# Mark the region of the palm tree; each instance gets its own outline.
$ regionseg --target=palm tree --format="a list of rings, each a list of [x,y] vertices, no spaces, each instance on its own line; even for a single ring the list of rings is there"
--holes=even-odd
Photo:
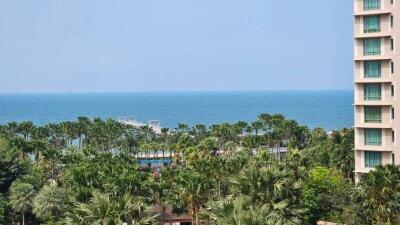
[[[91,122],[91,120],[89,118],[85,117],[78,117],[77,127],[77,131],[79,139],[79,147],[80,149],[83,145],[83,138],[87,136],[88,127],[90,126]]]
[[[44,186],[35,197],[33,201],[33,212],[37,217],[45,219],[49,219],[62,217],[65,209],[66,201],[66,196],[63,190],[54,184],[50,184]]]
[[[60,150],[53,147],[47,147],[42,149],[43,158],[48,165],[50,169],[51,173],[51,178],[52,182],[56,182],[58,179],[58,169],[60,166],[60,162],[62,157],[62,153]]]
[[[15,212],[20,213],[22,220],[22,225],[25,225],[25,214],[31,210],[32,205],[32,201],[34,194],[34,188],[31,184],[19,182],[14,182],[10,189],[10,205],[11,207]]]
[[[346,178],[351,179],[353,178],[354,164],[354,130],[352,129],[344,129],[339,132],[335,132],[333,133],[336,137],[333,141],[335,145],[334,146],[333,157],[332,161],[335,162],[335,167],[339,170],[344,174]]]
[[[168,135],[169,129],[170,128],[161,128],[161,133],[164,140],[165,140],[167,135]]]
[[[245,131],[247,134],[248,135],[252,134],[253,130],[254,130],[252,126],[247,126],[245,129]]]
[[[266,113],[263,113],[259,115],[258,118],[261,122],[262,120],[263,125],[264,123],[265,128],[268,128],[272,117],[271,115]]]
[[[181,135],[180,135],[178,140],[177,141],[172,147],[173,151],[174,149],[174,153],[173,157],[176,163],[179,164],[180,164],[181,160],[181,156],[189,147],[193,147],[195,144],[193,139],[189,134],[185,133]]]
[[[184,123],[178,123],[177,131],[182,134],[183,133],[187,133],[189,130],[189,125]]]
[[[94,192],[92,197],[88,203],[75,202],[73,211],[67,213],[66,221],[65,221],[67,225],[85,224],[108,225],[113,225],[122,224],[122,221],[120,217],[120,212],[118,212],[118,207],[116,203],[111,199],[109,195],[100,193],[98,192]]]
[[[361,192],[364,193],[365,199],[365,204],[367,204],[369,208],[373,209],[375,216],[376,221],[378,225],[391,224],[391,221],[394,215],[397,215],[400,211],[400,167],[393,165],[388,165],[384,166],[379,166],[374,170],[368,173],[362,175],[360,180],[359,187]]]
[[[48,131],[47,127],[35,127],[35,129],[34,129],[32,134],[32,138],[36,140],[41,140],[43,141],[48,139],[49,135],[49,129]]]
[[[137,149],[138,144],[135,135],[131,132],[129,131],[125,132],[125,133],[122,146],[125,151],[129,154],[134,156],[138,154]]]
[[[26,141],[30,138],[30,136],[32,133],[35,127],[31,121],[25,121],[20,123],[19,122],[17,130],[21,133]]]
[[[237,135],[234,132],[234,126],[229,125],[231,124],[224,123],[223,124],[217,125],[212,125],[211,128],[211,132],[212,136],[216,137],[218,141],[218,152],[221,152],[223,144],[228,141],[233,141],[237,139]]]
[[[155,134],[154,130],[148,125],[147,125],[140,127],[140,128],[144,134],[146,138],[146,140],[150,141],[152,138],[153,140],[153,138]]]
[[[292,217],[288,217],[282,216],[281,210],[288,206],[286,201],[279,204],[275,204],[272,208],[268,204],[260,205],[254,204],[249,197],[245,196],[239,196],[241,197],[224,199],[217,201],[212,201],[208,204],[206,209],[201,212],[201,217],[210,221],[212,225],[241,225],[245,224],[258,225],[297,225],[301,224],[300,218]]]
[[[16,136],[17,134],[18,128],[18,124],[15,122],[12,122],[8,123],[5,127],[5,133],[6,133],[8,137],[12,138]]]
[[[198,225],[199,223],[198,213],[201,207],[208,199],[208,197],[213,186],[213,182],[210,178],[192,170],[183,169],[179,175],[177,184],[173,187],[176,191],[180,197],[189,207],[191,212],[192,218],[192,225]]]
[[[255,135],[258,136],[259,132],[263,127],[263,123],[260,121],[255,121],[251,123],[251,125],[253,128],[255,132]]]
[[[165,214],[166,208],[168,205],[170,199],[168,197],[170,190],[172,181],[168,175],[169,175],[170,170],[166,169],[167,170],[163,170],[161,175],[159,176],[154,177],[152,178],[154,179],[150,180],[151,191],[151,195],[152,201],[153,201],[161,207],[161,214],[160,216],[161,224],[164,224]]]
[[[107,194],[96,192],[94,192],[92,197],[88,203],[75,202],[73,212],[68,212],[65,221],[67,225],[85,224],[86,225],[119,225],[125,222],[129,225],[135,224],[140,225],[149,225],[155,223],[156,216],[151,216],[149,213],[149,207],[141,200],[134,198],[130,194],[125,194],[120,198],[111,196]]]
[[[197,142],[203,139],[207,136],[207,129],[205,125],[203,124],[199,124],[195,125],[192,129],[191,134],[195,136],[195,139]]]
[[[302,216],[302,210],[297,208],[296,199],[298,199],[300,195],[300,182],[293,177],[293,171],[284,168],[280,168],[276,162],[259,162],[255,161],[246,167],[236,176],[231,179],[232,193],[232,198],[238,198],[246,196],[252,204],[261,207],[265,207],[268,213],[267,218],[269,218],[269,224],[300,224]]]

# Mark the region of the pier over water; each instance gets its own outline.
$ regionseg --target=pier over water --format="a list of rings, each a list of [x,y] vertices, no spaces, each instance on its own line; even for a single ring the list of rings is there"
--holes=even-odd
[[[135,128],[141,128],[145,126],[147,126],[153,130],[155,134],[159,134],[158,135],[162,134],[161,129],[160,122],[156,120],[152,120],[145,123],[143,122],[138,121],[135,117],[125,117],[127,118],[122,118],[117,121],[123,124],[132,126]]]

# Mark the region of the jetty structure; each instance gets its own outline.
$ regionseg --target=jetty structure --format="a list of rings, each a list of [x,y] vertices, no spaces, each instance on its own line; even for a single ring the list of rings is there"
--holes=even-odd
[[[154,133],[158,135],[162,134],[161,129],[160,122],[156,120],[151,120],[146,122],[142,122],[138,121],[135,117],[126,117],[118,120],[118,122],[123,123],[121,124],[129,125],[135,128],[141,128],[145,126],[147,126],[151,128],[154,132]]]

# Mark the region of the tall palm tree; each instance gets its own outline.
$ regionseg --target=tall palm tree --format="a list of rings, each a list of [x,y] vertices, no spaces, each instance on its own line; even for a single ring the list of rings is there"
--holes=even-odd
[[[38,193],[33,200],[33,212],[37,217],[45,219],[49,219],[62,217],[63,214],[66,208],[66,195],[62,189],[58,187],[54,184],[50,184],[44,186]]]
[[[16,136],[17,134],[18,128],[18,124],[15,122],[9,122],[11,123],[7,123],[7,125],[5,127],[5,131],[8,137],[12,138]]]
[[[79,147],[80,149],[83,145],[83,138],[86,138],[89,126],[90,126],[91,122],[91,120],[89,118],[85,117],[78,117],[77,128],[77,132],[79,140]]]
[[[33,123],[30,121],[24,121],[20,123],[19,122],[17,130],[21,133],[26,141],[30,138],[30,136],[32,133],[35,127]]]
[[[195,171],[191,170],[183,169],[179,175],[177,184],[175,184],[174,188],[177,192],[181,199],[189,206],[192,218],[192,225],[198,225],[199,223],[198,213],[201,207],[208,199],[208,197],[213,186],[213,183],[210,177],[205,176]]]
[[[236,176],[231,179],[232,197],[235,198],[246,196],[255,205],[262,207],[266,207],[270,220],[275,222],[267,224],[300,224],[302,216],[302,211],[298,208],[298,204],[296,202],[300,195],[300,183],[293,175],[293,171],[282,168],[275,162],[255,161],[245,168]]]
[[[183,133],[187,133],[189,130],[189,125],[184,123],[178,123],[177,131],[182,134]]]
[[[31,184],[19,182],[14,182],[10,189],[10,205],[13,210],[18,213],[20,213],[22,221],[22,225],[25,225],[25,214],[31,210],[32,206],[32,200],[35,193],[34,188]]]
[[[153,128],[148,125],[144,125],[146,126],[141,126],[140,128],[144,134],[146,138],[146,140],[150,141],[151,140],[152,140],[155,134],[154,130],[153,129]]]
[[[255,132],[255,135],[258,136],[259,132],[263,127],[263,123],[262,122],[258,120],[259,121],[255,121],[251,123],[251,125],[253,128]]]
[[[241,197],[224,199],[217,201],[213,201],[208,204],[206,209],[201,212],[201,217],[209,220],[211,225],[242,225],[246,224],[257,225],[298,225],[302,223],[298,218],[294,217],[287,217],[283,216],[279,211],[283,208],[287,207],[286,203],[283,202],[279,204],[275,204],[272,208],[268,204],[260,205],[254,204],[249,197],[243,196],[239,196]]]
[[[149,208],[142,200],[134,199],[131,195],[127,194],[122,195],[120,198],[106,194],[97,192],[94,192],[92,197],[88,203],[75,202],[73,211],[67,213],[65,221],[67,225],[85,224],[86,225],[119,225],[125,222],[129,225],[135,224],[140,225],[150,225],[155,222],[156,216],[149,215]]]

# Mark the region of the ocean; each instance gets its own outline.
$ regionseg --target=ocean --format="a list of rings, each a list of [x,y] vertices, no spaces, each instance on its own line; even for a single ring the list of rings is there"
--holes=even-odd
[[[124,117],[134,117],[141,121],[156,120],[160,121],[162,127],[176,128],[177,123],[186,123],[190,125],[201,124],[209,125],[214,123],[235,122],[239,120],[254,121],[260,113],[280,113],[303,124],[312,128],[321,127],[327,130],[333,130],[353,126],[353,91],[265,91],[243,92],[160,92],[138,93],[95,93],[73,94],[0,94],[0,125],[13,121],[32,121],[39,126],[51,122],[57,122],[69,120],[74,120],[79,116],[110,118],[118,119]]]

